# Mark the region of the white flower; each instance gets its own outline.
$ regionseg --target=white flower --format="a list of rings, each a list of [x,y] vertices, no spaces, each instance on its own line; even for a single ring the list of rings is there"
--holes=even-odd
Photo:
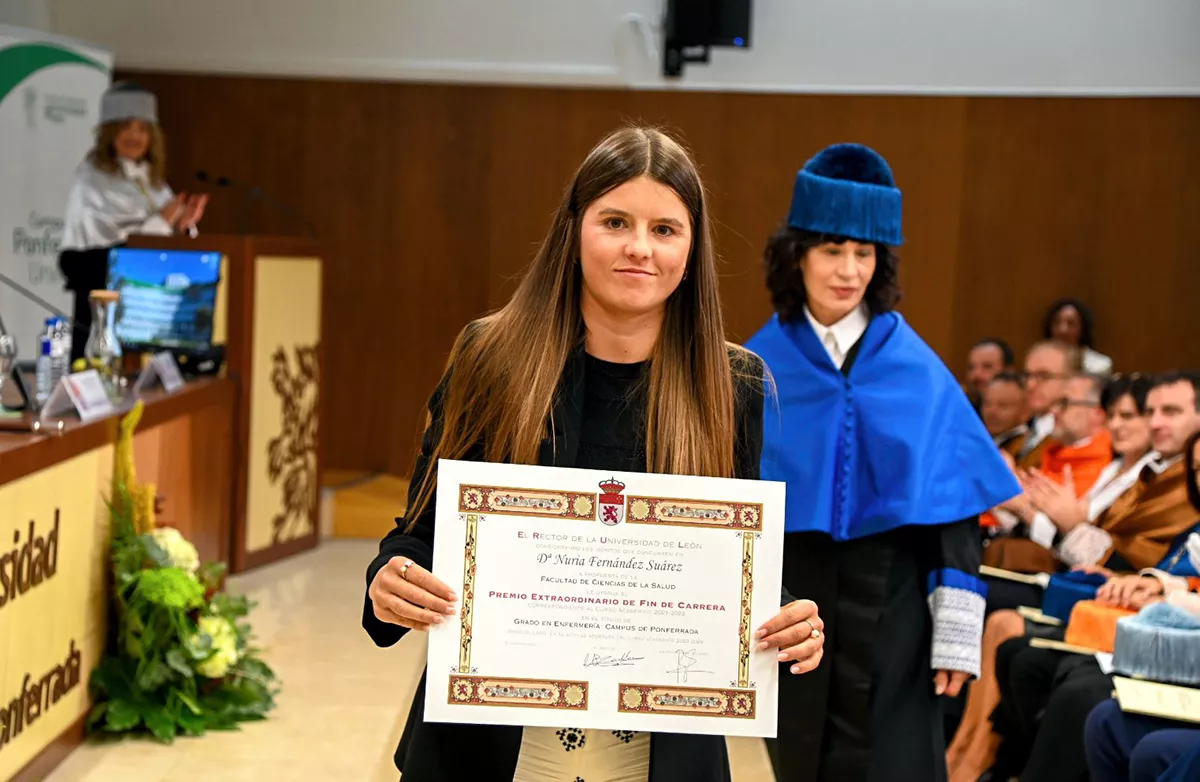
[[[197,550],[177,529],[166,527],[158,527],[151,531],[151,536],[167,555],[170,565],[181,569],[193,575],[199,570],[200,562]]]
[[[198,621],[198,634],[208,635],[211,640],[211,653],[207,658],[196,665],[196,671],[207,678],[219,678],[225,675],[230,667],[236,663],[238,658],[236,630],[228,620],[219,616],[201,616]]]

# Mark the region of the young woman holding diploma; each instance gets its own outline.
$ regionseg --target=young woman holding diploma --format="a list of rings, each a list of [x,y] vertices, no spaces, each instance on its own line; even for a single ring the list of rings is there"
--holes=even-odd
[[[427,423],[411,484],[407,514],[385,538],[368,570],[362,624],[377,646],[391,646],[410,629],[424,630],[455,612],[456,593],[431,574],[437,461],[442,458],[609,470],[757,479],[762,441],[763,365],[755,355],[725,341],[707,203],[694,163],[676,141],[654,129],[630,128],[611,133],[589,153],[564,195],[549,232],[511,300],[497,312],[471,324],[457,339],[442,379],[429,402]],[[719,736],[430,723],[423,721],[423,679],[395,758],[406,782],[477,781],[720,782],[731,779],[725,743]],[[774,650],[795,675],[811,671],[821,660],[824,628],[815,604],[783,594],[781,611],[758,631],[759,650]]]

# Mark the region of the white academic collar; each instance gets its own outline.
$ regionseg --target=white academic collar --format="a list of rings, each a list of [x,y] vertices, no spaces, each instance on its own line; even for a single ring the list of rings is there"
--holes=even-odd
[[[127,178],[147,180],[149,176],[149,164],[145,161],[136,162],[123,157],[118,157],[122,172]]]
[[[865,332],[869,323],[869,316],[865,303],[861,303],[841,319],[830,326],[826,326],[817,321],[808,306],[803,307],[805,314],[820,341],[824,344],[826,335],[832,333],[838,349],[844,356]]]
[[[1094,440],[1095,435],[1083,438],[1069,445],[1063,444],[1064,447],[1075,449],[1083,448],[1089,445]]]
[[[1033,419],[1030,429],[1039,440],[1051,435],[1055,427],[1055,419],[1053,413],[1048,413]]]
[[[1182,453],[1165,459],[1158,453],[1152,450],[1147,456],[1146,466],[1148,466],[1157,474],[1161,474],[1184,458]]]

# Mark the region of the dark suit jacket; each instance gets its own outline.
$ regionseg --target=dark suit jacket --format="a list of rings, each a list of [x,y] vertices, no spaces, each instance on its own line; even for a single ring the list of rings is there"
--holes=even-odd
[[[395,759],[405,782],[512,782],[522,740],[522,727],[429,723],[423,720],[425,679],[423,675]],[[728,782],[730,774],[724,737],[656,733],[651,735],[650,782]],[[582,425],[585,364],[581,345],[567,364],[556,400],[553,418],[555,439],[543,439],[539,462],[543,466],[574,467]],[[747,379],[735,376],[736,420],[736,478],[758,479],[762,440],[762,363],[755,357]],[[426,568],[431,568],[435,520],[433,501],[417,519],[412,532],[406,535],[407,520],[402,518],[381,543],[379,553],[367,569],[366,581],[368,588],[379,569],[393,557],[405,557]],[[441,402],[448,380],[444,378],[429,402],[430,424],[425,433],[412,478],[409,499],[411,505],[426,472],[437,467],[428,460],[441,432]],[[369,596],[364,599],[362,625],[377,646],[390,647],[408,630],[376,619]],[[464,460],[480,460],[480,454],[468,454]],[[794,599],[784,591],[781,604]]]

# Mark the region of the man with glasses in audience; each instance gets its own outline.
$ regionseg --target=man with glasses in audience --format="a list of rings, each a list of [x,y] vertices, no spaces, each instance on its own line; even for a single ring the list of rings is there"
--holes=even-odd
[[[1091,375],[1076,375],[1062,383],[1063,395],[1050,405],[1055,422],[1052,436],[1044,449],[1039,472],[1049,480],[1070,488],[1077,500],[1086,495],[1113,458],[1112,438],[1106,426],[1106,413],[1100,404],[1105,380]],[[1025,572],[1053,572],[1058,566],[1052,549],[1058,530],[1044,514],[1038,514],[1027,492],[1006,503],[994,512],[1000,525],[1015,537],[994,541],[989,545],[985,561],[994,566]],[[1028,605],[1041,598],[1038,589],[1025,584],[998,581],[991,584],[988,599],[989,611]]]
[[[1071,376],[1081,371],[1079,350],[1059,342],[1045,341],[1036,344],[1026,353],[1025,364],[1026,391],[1031,417],[1028,423],[1029,431],[1024,444],[1016,457],[1017,465],[1023,468],[1040,467],[1042,453],[1049,444],[1056,425],[1053,407],[1064,396],[1066,380]]]

